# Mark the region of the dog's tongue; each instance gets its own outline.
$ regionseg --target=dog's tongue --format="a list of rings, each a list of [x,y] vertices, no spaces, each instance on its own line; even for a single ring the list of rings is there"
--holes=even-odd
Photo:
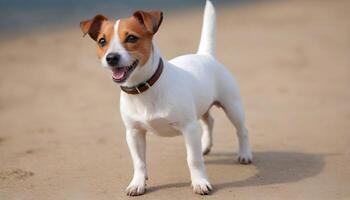
[[[114,79],[118,80],[123,78],[127,70],[127,69],[126,67],[122,67],[120,68],[116,68],[112,70],[112,74],[113,72],[112,76]]]

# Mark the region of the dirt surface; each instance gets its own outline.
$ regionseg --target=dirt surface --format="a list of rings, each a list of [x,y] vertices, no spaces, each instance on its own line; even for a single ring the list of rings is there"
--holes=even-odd
[[[148,135],[147,161],[149,170],[148,193],[135,199],[324,199],[350,199],[350,48],[350,1],[273,1],[234,7],[218,7],[218,58],[226,65],[239,81],[247,115],[247,121],[255,160],[252,166],[239,165],[236,161],[237,141],[234,129],[221,110],[215,110],[214,146],[210,155],[205,157],[208,176],[215,189],[212,195],[204,197],[194,195],[191,190],[183,137],[164,138]],[[132,176],[132,166],[125,140],[124,128],[119,113],[119,89],[112,81],[109,72],[101,68],[95,54],[95,44],[88,38],[82,39],[78,26],[73,28],[31,34],[2,41],[0,47],[0,200],[32,200],[128,199],[124,191]],[[164,56],[169,58],[196,50],[200,32],[202,8],[166,14],[156,40]]]

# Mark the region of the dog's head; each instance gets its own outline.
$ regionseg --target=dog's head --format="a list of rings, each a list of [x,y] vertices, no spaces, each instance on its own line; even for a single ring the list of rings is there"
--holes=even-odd
[[[152,39],[161,24],[163,16],[162,12],[158,11],[147,12],[143,11],[135,11],[131,17],[117,20],[111,20],[102,15],[97,15],[89,20],[82,21],[80,24],[81,29],[84,35],[88,34],[91,38],[97,42],[97,53],[98,57],[101,61],[102,65],[111,69],[113,73],[112,78],[113,76],[114,81],[121,84],[127,80],[132,75],[136,68],[142,68],[148,60],[152,51]]]

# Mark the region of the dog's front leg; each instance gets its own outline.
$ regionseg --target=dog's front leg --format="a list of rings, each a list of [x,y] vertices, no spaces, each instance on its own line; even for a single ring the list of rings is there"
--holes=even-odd
[[[196,121],[189,124],[183,129],[183,133],[186,145],[187,155],[187,160],[191,176],[193,191],[198,194],[204,195],[209,194],[212,189],[207,177],[205,170],[204,161],[202,153],[201,144],[201,136],[199,123]]]
[[[145,159],[146,145],[146,140],[145,136],[146,132],[142,130],[136,129],[127,129],[126,136],[127,142],[132,159],[133,162],[134,172],[133,178],[126,190],[128,196],[135,196],[143,194],[145,191],[146,182],[147,176],[147,171]]]

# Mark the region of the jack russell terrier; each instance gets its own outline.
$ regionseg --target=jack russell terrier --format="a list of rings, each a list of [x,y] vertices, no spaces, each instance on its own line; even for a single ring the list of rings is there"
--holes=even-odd
[[[125,192],[131,196],[140,195],[145,192],[146,180],[148,179],[145,159],[146,133],[153,133],[157,135],[167,137],[183,135],[186,145],[188,166],[190,171],[192,187],[194,192],[202,195],[209,194],[212,189],[205,171],[203,155],[208,154],[212,146],[213,119],[209,111],[213,105],[223,108],[228,117],[236,128],[239,141],[238,161],[243,164],[250,164],[252,160],[252,155],[248,139],[248,132],[245,126],[245,117],[238,86],[235,80],[224,66],[215,59],[215,27],[216,19],[214,5],[208,0],[205,7],[201,39],[197,53],[180,56],[168,61],[162,57],[152,39],[162,23],[163,15],[161,11],[135,11],[131,17],[117,20],[111,20],[102,15],[97,15],[89,20],[81,21],[80,26],[84,35],[88,34],[97,44],[97,54],[103,66],[111,70],[113,80],[121,87],[120,104],[121,116],[126,128],[126,138],[133,163],[134,175]]]

